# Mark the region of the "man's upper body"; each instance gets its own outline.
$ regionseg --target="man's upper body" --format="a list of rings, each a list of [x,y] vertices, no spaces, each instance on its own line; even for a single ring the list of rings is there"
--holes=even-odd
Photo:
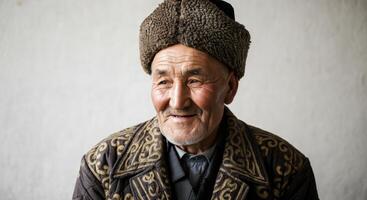
[[[219,156],[215,163],[217,167],[214,181],[209,180],[201,186],[209,186],[201,191],[205,195],[198,195],[204,199],[280,199],[309,200],[318,199],[315,182],[309,161],[305,156],[284,140],[270,133],[248,125],[235,117],[229,110],[225,109],[223,120],[220,131],[224,139],[217,148]],[[173,165],[172,170],[168,161],[172,159],[166,140],[160,130],[157,117],[143,123],[116,133],[101,142],[93,148],[83,157],[79,175],[75,189],[73,199],[77,200],[128,199],[178,199],[176,194],[181,191],[175,191],[175,184],[179,179],[179,174],[171,174],[180,165]]]
[[[83,157],[79,175],[74,192],[73,199],[211,199],[291,199],[295,200],[308,199],[318,199],[314,176],[308,159],[292,146],[282,139],[270,133],[248,125],[236,118],[225,105],[232,102],[238,89],[239,79],[243,76],[250,39],[248,31],[240,24],[235,21],[233,9],[229,4],[218,0],[165,0],[153,13],[144,20],[140,32],[140,54],[143,67],[152,77],[151,98],[157,114],[155,118],[112,135],[95,146]]]

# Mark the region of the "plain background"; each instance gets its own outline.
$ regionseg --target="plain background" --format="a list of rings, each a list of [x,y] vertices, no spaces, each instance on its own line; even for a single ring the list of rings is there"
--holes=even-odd
[[[150,77],[143,72],[140,65],[138,47],[138,33],[140,22],[162,1],[154,0],[136,0],[132,1],[112,0],[0,0],[0,188],[0,200],[23,199],[51,199],[58,200],[71,199],[73,189],[82,155],[100,140],[112,133],[153,117],[154,112],[150,99]],[[252,36],[245,77],[241,80],[239,92],[230,107],[237,116],[246,122],[277,134],[286,139],[310,158],[316,177],[320,198],[327,200],[367,200],[367,133],[367,0],[277,0],[273,1],[253,0],[232,0],[237,20],[246,26]]]

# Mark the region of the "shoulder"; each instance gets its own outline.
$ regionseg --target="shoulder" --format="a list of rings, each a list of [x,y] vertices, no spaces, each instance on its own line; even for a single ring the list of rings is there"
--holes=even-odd
[[[293,191],[295,187],[299,188],[306,187],[301,185],[307,183],[308,184],[307,188],[315,188],[313,173],[308,158],[296,148],[284,139],[274,134],[256,127],[247,125],[247,129],[253,140],[254,147],[257,147],[258,155],[261,159],[274,195],[276,197],[286,196]]]
[[[278,165],[276,169],[279,173],[286,174],[291,173],[291,171],[295,171],[301,168],[306,160],[306,156],[303,154],[296,148],[284,139],[274,134],[256,127],[250,125],[246,125],[253,139],[253,141],[258,148],[262,157],[266,164],[276,164]]]
[[[265,169],[267,173],[274,197],[281,197],[285,199],[292,199],[293,196],[302,199],[318,199],[316,184],[312,168],[309,159],[295,147],[282,138],[276,135],[256,127],[247,125],[249,132],[252,136],[253,142],[257,147],[259,153],[262,158]]]
[[[248,157],[249,160],[259,164],[259,168],[267,174],[269,179],[276,178],[277,175],[280,179],[284,180],[301,171],[304,166],[307,165],[308,159],[297,149],[282,138],[274,134],[256,127],[247,124],[236,117],[233,113],[226,109],[225,115],[226,119],[226,125],[230,135],[229,141],[237,146],[240,141],[238,136],[242,136],[244,142],[241,147]]]
[[[122,156],[128,145],[129,145],[139,129],[145,125],[148,121],[141,123],[114,133],[110,135],[98,143],[89,150],[84,156],[85,163],[89,169],[100,182],[103,178],[108,176],[113,166],[118,159]]]

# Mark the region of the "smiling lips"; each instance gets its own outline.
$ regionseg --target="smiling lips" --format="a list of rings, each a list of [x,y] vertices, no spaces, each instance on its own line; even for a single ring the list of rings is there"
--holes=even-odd
[[[195,114],[187,115],[172,115],[174,114],[170,115],[171,117],[180,118],[186,118],[195,116]]]
[[[189,120],[190,120],[195,116],[197,115],[195,114],[181,114],[177,115],[173,114],[170,114],[169,117],[170,118],[174,121],[179,122],[183,122]]]

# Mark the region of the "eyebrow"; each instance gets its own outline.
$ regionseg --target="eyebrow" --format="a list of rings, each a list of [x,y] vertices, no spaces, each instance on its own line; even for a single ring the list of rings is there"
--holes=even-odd
[[[201,75],[203,71],[201,68],[193,68],[195,69],[190,69],[184,72],[184,74],[189,76],[196,75]],[[158,77],[164,76],[168,74],[167,70],[163,69],[164,70],[160,69],[155,69],[157,70],[154,70],[153,74],[160,76]]]
[[[188,70],[185,72],[185,74],[190,75],[198,75],[202,74],[202,71],[204,71],[200,68],[196,68]]]
[[[157,70],[154,70],[153,74],[157,74],[158,76],[162,76],[167,75],[167,70],[155,69]]]

